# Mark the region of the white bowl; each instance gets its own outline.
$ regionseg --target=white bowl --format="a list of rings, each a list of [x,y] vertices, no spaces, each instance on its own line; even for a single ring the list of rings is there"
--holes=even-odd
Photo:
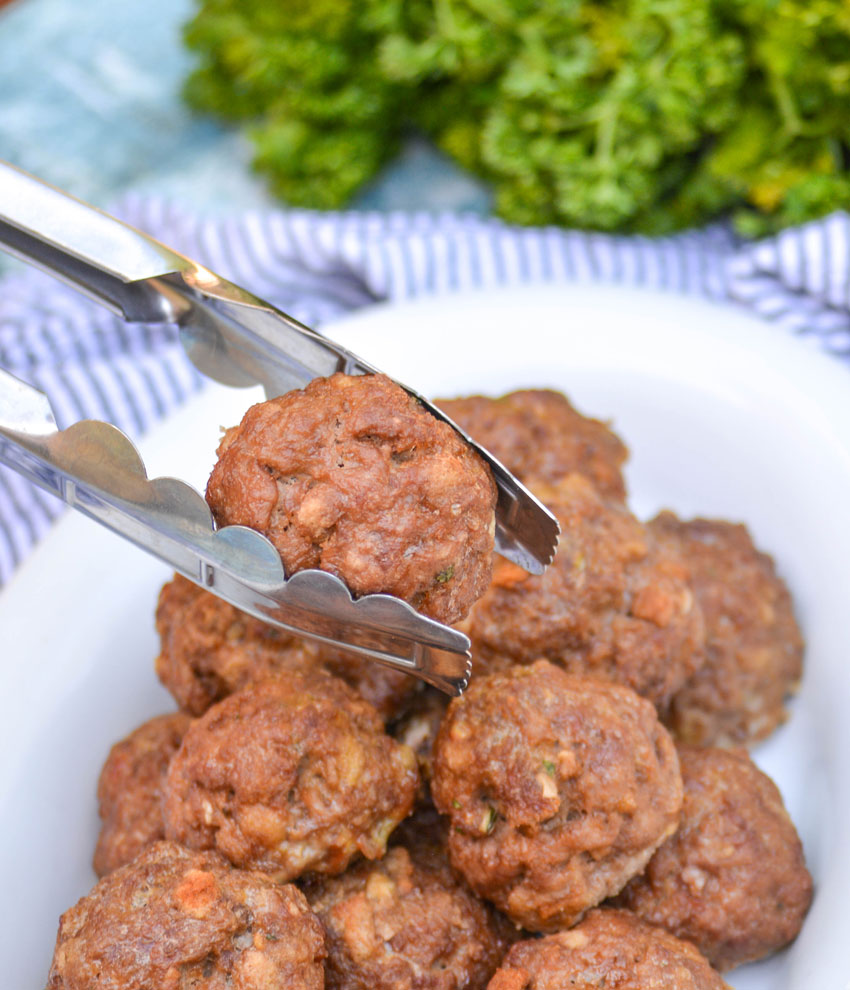
[[[452,296],[364,311],[325,330],[389,373],[431,396],[549,385],[565,390],[583,411],[611,420],[633,451],[627,474],[632,506],[643,517],[666,505],[685,516],[697,514],[746,521],[760,546],[772,553],[792,589],[808,645],[803,686],[789,723],[754,753],[759,763],[777,780],[802,837],[816,886],[816,897],[802,934],[788,952],[732,973],[728,981],[741,990],[848,986],[846,895],[850,882],[850,720],[844,715],[850,695],[850,666],[847,662],[850,541],[850,376],[839,364],[728,306],[644,291],[595,286],[510,290]],[[170,576],[162,565],[80,516],[68,514],[0,595],[4,715],[0,728],[0,873],[6,890],[0,948],[9,988],[44,985],[59,915],[95,882],[90,863],[97,830],[95,789],[98,772],[110,745],[145,719],[174,706],[154,677],[153,607],[160,584]],[[213,387],[140,445],[151,475],[171,473],[204,487],[220,426],[233,424],[257,394]]]

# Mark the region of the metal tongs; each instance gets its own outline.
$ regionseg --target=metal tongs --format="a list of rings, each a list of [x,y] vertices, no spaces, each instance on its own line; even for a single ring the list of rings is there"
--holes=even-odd
[[[460,632],[422,615],[402,600],[381,593],[354,599],[343,581],[321,570],[303,570],[287,578],[278,552],[263,535],[239,525],[216,529],[208,505],[196,490],[176,478],[148,479],[144,464],[130,440],[114,426],[100,421],[81,421],[59,431],[47,396],[0,368],[0,461],[162,560],[193,581],[259,619],[407,671],[451,694],[465,689],[470,671],[469,639]],[[336,373],[369,374],[378,370],[345,348],[307,328],[276,308],[133,228],[0,161],[0,247],[66,281],[128,321],[175,324],[190,359],[203,374],[227,386],[262,386],[269,398],[306,385],[312,378]],[[475,443],[431,403],[403,385],[431,414],[451,424],[488,464],[497,483],[496,545],[499,552],[532,573],[541,573],[553,558],[559,532],[557,521],[495,458]]]

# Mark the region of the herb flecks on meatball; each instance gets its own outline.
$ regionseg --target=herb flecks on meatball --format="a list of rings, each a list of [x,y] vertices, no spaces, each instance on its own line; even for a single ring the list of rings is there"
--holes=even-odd
[[[313,381],[307,387],[251,407],[239,426],[225,432],[207,489],[207,499],[219,525],[241,524],[264,533],[279,550],[288,575],[307,568],[320,568],[339,576],[356,596],[384,592],[400,597],[428,616],[449,623],[461,619],[490,582],[494,542],[496,486],[485,464],[452,428],[432,415],[395,383],[380,375],[355,376],[337,375]]]
[[[411,811],[419,783],[414,752],[385,735],[377,711],[339,680],[321,671],[306,675],[286,671],[276,678],[253,685],[217,703],[190,727],[168,770],[164,804],[166,836],[192,848],[215,848],[238,867],[263,869],[285,881],[309,872],[338,873],[359,853],[371,859],[383,856],[390,831]]]
[[[449,845],[452,863],[479,894],[492,901],[517,924],[534,931],[553,931],[576,922],[586,910],[620,890],[646,863],[654,851],[678,826],[683,791],[674,746],[651,704],[627,688],[590,678],[576,677],[543,660],[473,681],[467,693],[451,703],[440,728],[435,748],[432,796],[439,811],[451,818]]]

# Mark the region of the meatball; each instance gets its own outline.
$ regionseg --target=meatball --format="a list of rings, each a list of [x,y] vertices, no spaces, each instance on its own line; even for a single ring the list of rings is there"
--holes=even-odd
[[[628,449],[606,423],[583,416],[569,402],[563,394],[548,390],[521,390],[496,398],[477,396],[437,401],[440,408],[474,439],[492,453],[522,481],[536,480],[545,484],[555,483],[573,471],[584,475],[606,496],[622,499],[626,496],[622,468],[628,456]]]
[[[100,877],[132,860],[137,854],[157,840],[165,838],[161,806],[164,779],[170,762],[192,720],[187,714],[175,713],[157,717],[145,723],[112,747],[100,775],[97,792],[102,825],[93,860],[94,870]]]
[[[799,932],[812,897],[812,882],[805,865],[801,844],[775,784],[754,765],[745,751],[682,747],[679,752],[685,790],[681,829],[654,854],[644,875],[632,881],[620,895],[620,903],[646,919],[694,943],[719,970],[761,958],[788,943]]]
[[[377,711],[340,681],[321,671],[306,675],[290,672],[247,688],[214,705],[190,727],[169,768],[165,789],[164,812],[167,837],[193,848],[215,848],[238,867],[263,869],[286,881],[307,872],[339,873],[357,853],[376,859],[384,853],[388,834],[411,810],[419,781],[413,752],[385,735]]]
[[[610,909],[596,909],[576,928],[539,939],[520,942],[514,945],[488,986],[488,990],[564,990],[568,987],[580,990],[646,990],[729,990],[728,986],[692,945],[640,920],[627,912]]]
[[[701,745],[733,745],[755,742],[768,736],[787,716],[783,701],[796,689],[802,673],[803,640],[794,617],[791,598],[770,557],[757,551],[745,526],[702,518],[684,522],[665,511],[649,524],[651,530],[685,554],[691,566],[693,590],[706,620],[706,662],[675,696],[668,722],[678,740]]]
[[[543,656],[571,671],[621,682],[651,700],[661,711],[703,661],[704,630],[701,613],[689,585],[690,572],[684,557],[667,546],[660,546],[647,529],[621,504],[603,499],[583,476],[572,474],[555,487],[538,489],[561,524],[560,544],[552,564],[542,576],[530,576],[508,561],[498,561],[491,587],[473,609],[465,626],[482,665],[490,655],[502,655],[522,664]]]
[[[61,918],[47,990],[182,990],[194,987],[215,990],[243,988],[247,990],[321,990],[323,984],[324,937],[322,928],[300,891],[290,885],[279,885],[263,874],[232,869],[218,854],[192,852],[168,842],[157,842],[132,862],[112,872]]]
[[[483,990],[509,945],[514,928],[466,889],[453,876],[447,865],[420,862],[406,849],[397,845],[378,863],[360,863],[341,876],[327,879],[306,892],[311,906],[322,921],[327,934],[326,988],[335,990]]]
[[[408,674],[388,668],[364,657],[338,651],[285,632],[250,616],[179,575],[161,589],[156,616],[162,649],[156,663],[156,673],[182,709],[194,715],[202,715],[211,704],[250,684],[255,683],[286,669],[305,671],[323,667],[338,676],[374,705],[385,719],[401,716],[419,688],[419,682]]]
[[[418,402],[385,376],[335,376],[314,380],[305,388],[251,407],[239,426],[225,432],[207,489],[207,500],[219,525],[241,524],[263,532],[279,550],[288,575],[306,568],[320,568],[341,577],[355,595],[386,593],[400,597],[428,616],[447,623],[460,620],[486,588],[492,571],[495,523],[496,486],[486,465],[452,428],[426,411]]]
[[[534,931],[552,931],[574,923],[586,910],[620,890],[646,863],[654,851],[677,828],[683,793],[675,749],[650,703],[625,687],[590,678],[576,677],[544,660],[474,681],[465,695],[452,701],[436,739],[432,793],[437,810],[451,818],[449,846],[452,863],[480,895],[491,900],[517,924]]]

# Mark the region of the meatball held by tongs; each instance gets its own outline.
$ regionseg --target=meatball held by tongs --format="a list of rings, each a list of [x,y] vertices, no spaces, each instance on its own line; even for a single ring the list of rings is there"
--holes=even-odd
[[[183,575],[259,619],[400,668],[452,693],[462,690],[469,676],[469,641],[464,634],[441,623],[461,617],[486,584],[490,539],[501,554],[537,574],[552,560],[559,530],[556,520],[493,456],[470,440],[433,405],[402,386],[393,406],[385,393],[396,388],[365,361],[239,287],[136,230],[0,162],[0,246],[73,284],[129,321],[175,324],[190,359],[202,373],[227,386],[262,385],[270,400],[306,386],[314,408],[287,421],[296,432],[275,437],[281,449],[258,462],[248,483],[243,439],[229,434],[222,454],[237,478],[215,477],[214,512],[224,525],[217,529],[200,494],[176,479],[149,479],[137,451],[123,434],[108,424],[90,420],[59,431],[48,399],[38,390],[0,371],[0,461],[165,561]],[[348,395],[375,388],[372,401],[342,401],[330,422],[322,418],[349,377],[332,377],[338,372],[366,380],[349,385]],[[252,440],[262,439],[263,451],[276,432],[263,415],[248,413]],[[230,511],[239,507],[238,521],[262,522],[272,541],[256,529],[232,525]],[[334,383],[326,394],[308,383],[322,376]],[[377,508],[380,524],[363,514]]]
[[[461,620],[489,585],[493,562],[496,487],[485,464],[452,427],[430,415],[418,401],[385,376],[336,376],[315,379],[304,389],[252,406],[238,426],[225,431],[205,497],[219,526],[243,525],[264,533],[280,553],[288,575],[312,567],[339,575],[355,595],[386,593],[401,598],[425,614],[448,624]]]

